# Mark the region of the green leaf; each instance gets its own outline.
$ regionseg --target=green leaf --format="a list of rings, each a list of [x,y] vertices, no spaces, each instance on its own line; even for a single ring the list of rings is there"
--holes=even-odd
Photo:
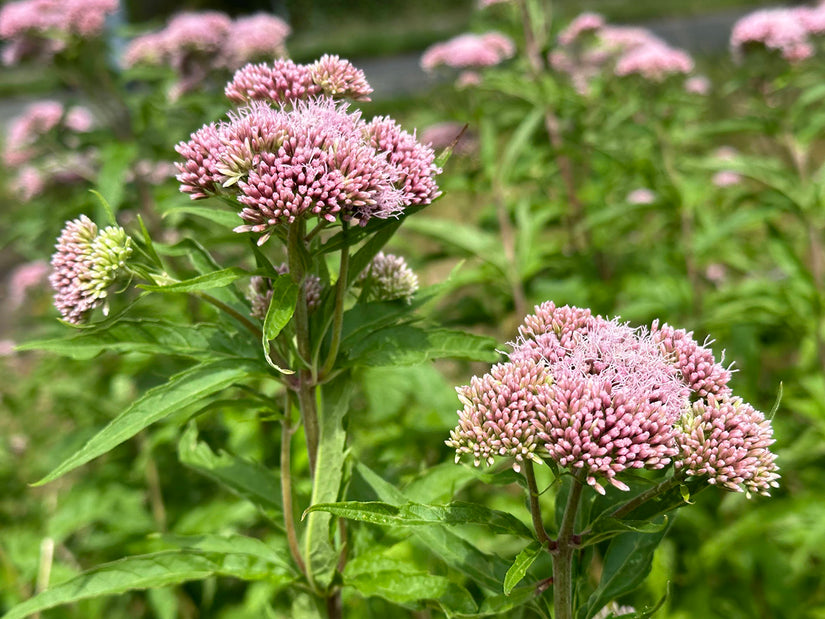
[[[139,285],[139,287],[152,292],[176,293],[195,292],[224,287],[241,278],[249,277],[250,273],[243,269],[236,267],[231,267],[178,282],[172,284],[159,286],[147,285]]]
[[[649,573],[654,553],[670,526],[670,522],[657,533],[624,533],[614,538],[608,547],[604,560],[604,564],[600,583],[577,615],[581,619],[590,619],[609,602],[635,589],[642,583]]]
[[[210,553],[206,554],[188,551],[166,551],[151,554],[129,557],[94,568],[66,582],[56,585],[11,609],[2,619],[21,619],[35,613],[61,605],[96,597],[121,594],[128,591],[167,586],[194,580],[200,580],[217,575],[229,576],[246,580],[270,579],[284,580],[272,572],[272,565],[254,556],[239,553],[227,554]]]
[[[137,155],[137,144],[133,143],[116,141],[109,141],[100,154],[100,159],[103,163],[98,178],[98,186],[101,194],[106,197],[113,210],[117,211],[121,204],[125,195],[126,175],[130,166]]]
[[[106,216],[106,225],[111,226],[116,226],[118,225],[116,217],[114,212],[110,204],[103,196],[100,192],[93,190],[89,190],[98,200],[101,205]]]
[[[289,561],[288,553],[283,556],[275,552],[274,548],[258,539],[237,534],[221,535],[214,534],[196,535],[185,535],[163,534],[156,538],[162,542],[178,549],[198,551],[204,553],[235,554],[242,554],[259,558],[282,568],[284,573],[295,573]]]
[[[326,511],[337,516],[359,521],[390,526],[415,526],[441,524],[450,525],[475,524],[485,526],[494,532],[514,535],[530,539],[534,536],[523,523],[509,513],[494,510],[475,504],[460,502],[454,502],[444,506],[413,503],[397,506],[382,502],[366,502],[350,501],[348,502],[312,504],[305,512]]]
[[[45,484],[105,453],[127,440],[151,424],[171,414],[198,404],[205,398],[259,370],[258,364],[243,360],[223,360],[215,362],[201,364],[172,376],[167,383],[149,390],[122,413],[96,434],[77,452],[71,456],[35,485]]]
[[[312,504],[323,504],[337,500],[340,492],[345,461],[346,435],[343,425],[343,419],[349,407],[349,402],[354,386],[346,374],[335,381],[324,386],[319,411],[320,430],[315,472],[311,501]],[[330,528],[331,524],[331,514],[317,510],[308,516],[305,539],[307,563],[307,578],[325,588],[332,582],[338,558],[338,554],[333,545]]]
[[[451,220],[441,219],[424,218],[409,220],[405,225],[405,229],[426,236],[449,246],[455,247],[467,254],[477,257],[494,266],[505,276],[508,272],[508,267],[506,259],[501,249],[501,243],[497,235],[482,230],[474,226]]]
[[[277,366],[272,360],[270,354],[270,341],[276,338],[284,327],[288,324],[294,313],[300,289],[288,276],[279,276],[273,280],[273,287],[271,300],[265,317],[262,334],[262,346],[265,357],[270,366],[283,373],[293,373],[293,371]]]
[[[243,342],[226,334],[225,329],[211,324],[181,325],[162,320],[142,319],[122,319],[103,328],[88,329],[66,338],[25,342],[17,350],[43,350],[77,359],[90,359],[106,351],[164,354],[205,359],[217,357],[237,357],[241,355],[254,356],[256,352]]]
[[[541,554],[545,550],[539,542],[532,542],[519,553],[505,576],[504,585],[504,594],[509,596],[514,588],[524,577],[528,569]]]
[[[581,547],[589,546],[612,538],[622,533],[630,531],[641,533],[656,533],[664,529],[669,526],[669,519],[666,515],[662,522],[637,521],[633,520],[609,518],[610,517],[601,518],[596,522],[582,543]]]
[[[178,443],[178,455],[181,463],[201,473],[225,487],[238,496],[249,501],[255,505],[271,520],[280,526],[282,525],[282,509],[280,484],[277,472],[269,469],[260,464],[222,451],[216,454],[206,443],[197,441],[197,427],[191,422]]]
[[[496,593],[502,590],[502,584],[508,565],[505,561],[496,555],[487,554],[479,550],[476,545],[469,543],[445,526],[433,525],[433,526],[413,528],[413,535],[431,551],[440,557],[448,565],[461,572],[488,590]],[[400,505],[410,501],[405,495],[362,463],[358,463],[356,467],[359,473],[382,500],[395,505]]]
[[[169,215],[180,213],[189,214],[204,218],[219,224],[224,228],[233,229],[242,223],[237,212],[232,212],[221,208],[197,206],[181,206],[166,210],[163,214],[164,218]]]
[[[500,354],[496,351],[496,339],[464,332],[445,329],[426,329],[409,325],[401,325],[378,330],[360,340],[347,351],[349,365],[359,366],[413,365],[434,359],[447,358],[459,358],[490,363],[498,362]]]

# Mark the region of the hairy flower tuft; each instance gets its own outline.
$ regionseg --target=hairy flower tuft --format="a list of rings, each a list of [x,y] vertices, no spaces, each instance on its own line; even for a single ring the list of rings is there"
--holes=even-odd
[[[79,219],[68,221],[56,243],[56,251],[51,259],[52,272],[49,278],[50,283],[55,292],[54,299],[55,305],[66,321],[75,324],[82,324],[94,308],[102,304],[110,287],[132,253],[131,240],[121,227],[111,226],[99,231],[97,225],[83,214]]]

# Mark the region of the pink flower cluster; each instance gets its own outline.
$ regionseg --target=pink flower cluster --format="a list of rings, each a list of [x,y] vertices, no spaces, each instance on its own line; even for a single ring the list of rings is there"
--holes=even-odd
[[[212,73],[236,69],[246,63],[286,55],[285,41],[290,32],[289,26],[280,18],[263,13],[233,20],[223,13],[215,11],[199,12],[182,12],[173,17],[164,29],[136,37],[128,45],[123,56],[123,64],[127,67],[139,65],[162,65],[171,67],[178,75],[180,81],[176,89],[176,94],[187,92],[201,83]]]
[[[569,76],[575,88],[582,94],[589,92],[591,82],[598,76],[610,70],[617,76],[638,75],[649,81],[659,82],[672,75],[691,73],[694,67],[693,59],[686,52],[672,47],[646,29],[634,27],[611,26],[599,14],[583,13],[571,22],[559,35],[557,48],[551,51],[549,61],[554,69]]]
[[[20,307],[24,302],[29,290],[40,286],[46,279],[49,273],[49,264],[42,260],[39,260],[25,263],[15,268],[9,277],[8,286],[8,296],[9,304],[13,310]]]
[[[496,65],[508,58],[512,57],[515,52],[515,45],[510,38],[498,32],[492,31],[484,34],[463,34],[445,42],[436,44],[425,50],[420,62],[422,68],[426,71],[431,71],[442,65],[454,68],[476,68]]]
[[[599,492],[604,494],[603,481],[625,491],[629,489],[618,475],[631,468],[661,469],[672,463],[687,475],[702,476],[731,489],[767,493],[778,477],[773,455],[766,449],[772,442],[770,424],[763,415],[733,396],[728,385],[731,372],[715,360],[709,348],[696,342],[690,333],[654,323],[649,330],[592,315],[589,310],[545,302],[525,318],[507,363],[494,366],[490,373],[457,390],[463,409],[447,444],[455,449],[457,462],[462,454],[472,454],[476,465],[493,462],[497,456],[513,458],[516,471],[527,458],[540,463],[547,458],[568,469]]]
[[[625,199],[627,203],[634,205],[642,205],[651,204],[656,201],[656,194],[651,190],[647,188],[638,188],[631,191]]]
[[[38,155],[38,151],[35,147],[37,141],[53,130],[62,129],[79,133],[88,131],[92,128],[93,120],[91,113],[86,107],[76,106],[67,111],[61,103],[55,101],[45,100],[36,102],[28,106],[21,115],[12,120],[8,129],[3,156],[3,160],[6,165],[14,167],[24,164]]]
[[[753,12],[738,20],[731,31],[730,46],[735,59],[741,60],[748,48],[752,46],[760,47],[777,52],[786,60],[792,62],[804,60],[812,56],[815,50],[809,36],[822,34],[825,30],[825,6],[821,4],[816,7],[808,7],[765,9]]]
[[[230,114],[228,121],[203,127],[175,148],[185,161],[177,163],[182,191],[197,199],[225,191],[234,193],[243,207],[240,214],[245,223],[234,230],[260,234],[259,244],[264,243],[278,226],[291,223],[298,218],[314,216],[333,222],[339,217],[346,221],[355,220],[362,225],[374,217],[382,219],[397,215],[410,205],[427,204],[440,194],[433,177],[441,171],[434,165],[434,153],[389,118],[378,118],[366,123],[357,112],[349,112],[347,104],[320,97],[294,103],[291,108],[274,108],[263,102],[256,101]]]
[[[48,279],[55,292],[54,299],[55,305],[67,323],[80,324],[86,321],[90,312],[104,302],[107,292],[132,253],[131,240],[122,228],[113,226],[100,230],[87,216],[83,215],[78,219],[67,222],[56,244],[56,250],[51,259],[52,272]]]
[[[3,64],[14,64],[29,58],[46,60],[65,49],[71,37],[86,38],[98,37],[102,32],[107,15],[114,13],[118,7],[118,0],[21,0],[4,5],[0,11],[0,37],[7,40],[8,44],[3,53]]]
[[[266,101],[274,103],[284,103],[321,95],[334,98],[346,98],[363,101],[369,99],[372,89],[367,82],[363,72],[353,66],[350,62],[335,55],[325,55],[312,64],[301,65],[287,59],[276,60],[271,66],[267,64],[249,64],[237,71],[232,80],[226,85],[225,95],[235,103],[247,103],[251,101]]]

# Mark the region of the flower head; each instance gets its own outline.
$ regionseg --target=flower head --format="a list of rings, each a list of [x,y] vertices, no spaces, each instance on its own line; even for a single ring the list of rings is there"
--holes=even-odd
[[[341,97],[355,100],[368,101],[373,90],[367,82],[363,71],[355,67],[347,60],[335,55],[327,54],[308,67],[313,83],[319,86],[324,95],[335,98]]]
[[[514,468],[518,471],[525,458],[541,462],[535,451],[540,446],[537,440],[535,420],[539,412],[544,410],[550,398],[548,376],[540,365],[531,360],[526,360],[496,365],[481,378],[473,377],[469,385],[455,388],[464,407],[459,413],[459,424],[450,434],[450,439],[445,443],[456,450],[456,462],[465,453],[472,454],[476,467],[482,462],[492,464],[497,456],[514,458]]]
[[[707,477],[709,483],[723,486],[731,490],[753,492],[768,496],[771,487],[778,487],[778,476],[775,456],[767,449],[774,442],[771,424],[762,413],[735,397],[709,395],[706,399],[695,402],[691,408],[686,410],[680,422],[677,437],[680,454],[675,465],[689,475]]]
[[[636,74],[648,80],[660,82],[669,75],[690,73],[695,66],[691,56],[682,50],[673,48],[665,44],[655,43],[649,43],[637,47],[623,54],[616,63],[615,72],[617,76],[624,76]]]
[[[723,170],[714,174],[712,178],[712,183],[716,186],[722,188],[733,186],[742,182],[742,176],[738,173],[731,170]]]
[[[647,188],[637,188],[629,193],[625,199],[628,204],[639,205],[651,204],[656,201],[656,194],[651,190]]]
[[[232,22],[226,43],[227,47],[224,51],[227,65],[233,68],[237,68],[247,63],[267,58],[282,57],[286,55],[285,41],[291,32],[289,25],[277,16],[259,13],[254,15],[238,18]]]
[[[463,34],[447,41],[432,46],[425,51],[421,59],[421,66],[426,71],[431,71],[437,67],[443,65],[454,68],[483,67],[496,65],[515,54],[515,46],[512,40],[500,33],[492,31],[481,35],[471,34]]]
[[[400,299],[409,304],[419,286],[417,275],[408,266],[403,257],[379,252],[359,276],[356,283],[367,291],[368,300],[385,301]]]
[[[598,30],[605,25],[605,19],[600,15],[595,13],[585,12],[576,17],[566,28],[559,33],[558,40],[560,44],[566,46],[571,44],[584,33],[591,32]]]
[[[256,101],[230,115],[229,120],[216,126],[207,126],[193,134],[189,142],[179,144],[176,149],[185,158],[178,166],[181,189],[194,199],[225,191],[235,193],[242,206],[240,216],[246,222],[235,231],[260,233],[259,243],[265,242],[277,226],[292,223],[299,217],[316,216],[333,222],[339,217],[347,221],[354,220],[363,225],[370,219],[393,217],[410,204],[426,204],[439,194],[432,175],[441,172],[432,163],[432,150],[422,146],[388,118],[366,124],[357,112],[349,112],[347,104],[321,97],[295,103],[289,108],[273,108],[265,103]]]
[[[568,306],[558,307],[548,300],[525,318],[507,363],[495,366],[490,373],[457,390],[464,409],[459,412],[459,423],[447,444],[456,449],[457,457],[470,452],[477,466],[481,461],[491,464],[497,456],[514,457],[517,471],[524,459],[551,459],[603,494],[605,481],[622,490],[629,490],[620,475],[630,468],[662,469],[672,462],[689,475],[707,475],[710,481],[734,489],[743,484],[750,490],[765,491],[776,479],[773,455],[766,451],[771,442],[769,421],[732,395],[727,383],[731,373],[715,361],[710,350],[694,341],[690,333],[654,322],[650,330],[595,316],[588,310]]]
[[[50,283],[55,292],[54,299],[56,307],[67,322],[79,324],[85,321],[92,310],[102,304],[107,294],[107,290],[115,280],[132,252],[131,240],[121,227],[111,226],[99,231],[97,225],[83,214],[79,219],[68,221],[56,243],[56,250],[51,260],[52,272],[49,278]]]
[[[685,80],[684,87],[685,91],[691,94],[701,95],[703,96],[709,94],[711,87],[711,82],[706,76],[694,76]]]
[[[735,23],[731,33],[730,46],[734,57],[741,60],[747,48],[755,46],[778,52],[784,59],[792,62],[805,59],[813,54],[814,50],[809,40],[809,28],[814,25],[807,17],[816,15],[793,9],[778,8],[758,10],[745,16]]]

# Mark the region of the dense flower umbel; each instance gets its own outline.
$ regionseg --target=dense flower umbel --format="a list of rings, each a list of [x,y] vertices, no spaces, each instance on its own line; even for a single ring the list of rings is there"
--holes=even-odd
[[[436,44],[428,48],[421,57],[421,66],[426,71],[431,71],[437,67],[443,65],[454,68],[481,67],[496,65],[515,54],[515,46],[512,40],[498,32],[489,32],[480,35],[472,34],[463,34],[445,42]]]
[[[686,410],[680,422],[677,437],[680,455],[675,464],[691,476],[707,476],[710,484],[718,484],[735,491],[744,491],[768,495],[771,487],[778,487],[778,474],[774,456],[767,447],[774,443],[772,426],[762,413],[735,397],[716,397],[711,395],[706,399],[695,402],[691,408]]]
[[[263,320],[266,316],[273,295],[272,280],[268,277],[252,276],[246,296],[251,305],[250,313],[253,317]],[[312,312],[319,307],[322,290],[321,278],[314,275],[308,275],[304,281],[303,287],[308,311]],[[289,274],[288,263],[283,263],[274,269],[281,275]]]
[[[100,36],[107,16],[117,10],[118,4],[117,0],[23,0],[6,4],[0,11],[0,37],[7,40],[8,44],[3,53],[4,64],[12,64],[31,58],[46,60],[65,49],[70,37],[88,38]]]
[[[796,9],[777,8],[755,11],[745,16],[735,23],[730,38],[730,47],[735,58],[741,59],[746,48],[750,46],[758,46],[778,52],[785,60],[792,61],[802,60],[813,55],[814,49],[808,34],[817,33],[819,13],[815,10],[803,11]]]
[[[494,367],[492,372],[457,390],[465,409],[459,412],[459,424],[447,442],[460,454],[472,453],[477,464],[483,461],[491,464],[496,456],[516,457],[517,471],[525,457],[550,459],[572,471],[602,494],[604,480],[623,491],[629,489],[619,476],[624,470],[641,468],[660,469],[673,462],[688,475],[709,476],[709,481],[732,487],[743,484],[750,489],[763,491],[777,479],[770,452],[770,426],[759,413],[731,396],[727,384],[731,373],[715,360],[710,350],[694,341],[690,333],[654,323],[650,331],[593,315],[587,310],[545,302],[524,319],[508,363]],[[713,423],[731,426],[714,438],[704,431]],[[711,469],[723,452],[727,469]],[[728,432],[734,424],[739,430]],[[736,456],[727,455],[736,448]],[[739,436],[753,437],[738,441]]]
[[[354,67],[350,62],[335,55],[324,55],[315,63],[304,65],[296,64],[290,60],[276,60],[271,66],[267,64],[250,64],[237,71],[232,80],[226,85],[225,95],[235,103],[246,103],[252,101],[267,101],[273,103],[283,103],[323,95],[334,98],[347,98],[355,100],[368,100],[372,91],[362,71]]]
[[[419,286],[417,275],[409,267],[403,257],[379,252],[359,276],[356,283],[367,291],[367,299],[375,301],[387,301],[400,299],[410,303]]]
[[[316,216],[329,220],[354,220],[363,225],[372,217],[386,218],[396,215],[411,204],[427,204],[439,194],[432,176],[440,171],[433,164],[434,153],[388,119],[366,124],[357,112],[349,113],[347,104],[323,97],[295,103],[290,109],[273,107],[257,101],[229,115],[229,121],[204,127],[175,148],[185,159],[178,165],[181,190],[195,199],[226,190],[236,193],[243,207],[240,214],[245,223],[235,231],[260,233],[259,244],[265,242],[277,226],[290,223],[301,217]]]
[[[56,243],[56,251],[51,260],[52,272],[49,278],[50,284],[55,291],[54,304],[68,323],[80,324],[85,321],[92,310],[102,304],[109,287],[115,280],[131,254],[131,240],[122,228],[111,226],[99,231],[97,225],[83,214],[79,219],[68,221]]]
[[[275,16],[262,13],[239,18],[232,23],[227,43],[227,48],[224,52],[227,65],[232,68],[236,68],[253,61],[277,57],[281,57],[286,55],[285,41],[291,32],[289,25],[281,19]]]

